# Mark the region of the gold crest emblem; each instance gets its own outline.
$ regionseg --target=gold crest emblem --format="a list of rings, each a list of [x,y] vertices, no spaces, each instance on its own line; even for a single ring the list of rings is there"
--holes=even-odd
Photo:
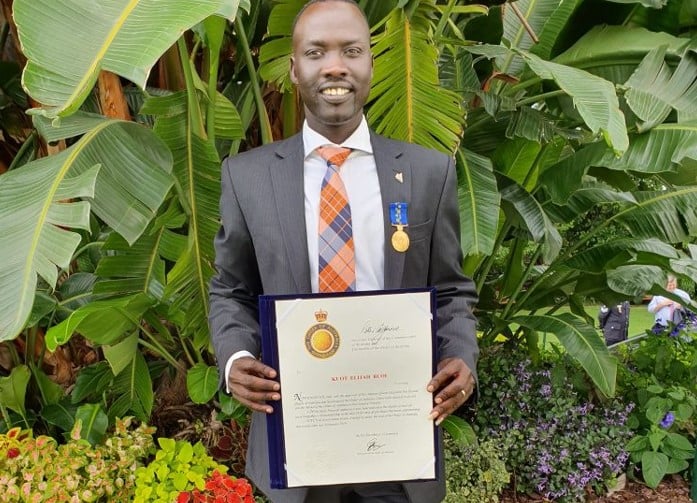
[[[327,312],[321,309],[315,312],[315,316],[317,323],[311,326],[305,334],[305,346],[308,352],[313,356],[317,358],[324,359],[331,357],[336,353],[340,345],[340,337],[338,331],[331,325],[326,323],[327,317]]]

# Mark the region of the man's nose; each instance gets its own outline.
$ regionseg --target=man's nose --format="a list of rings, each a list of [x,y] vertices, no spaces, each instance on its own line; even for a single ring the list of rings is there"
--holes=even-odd
[[[341,53],[335,52],[329,52],[326,57],[322,72],[324,76],[337,77],[342,77],[349,73],[343,57]]]

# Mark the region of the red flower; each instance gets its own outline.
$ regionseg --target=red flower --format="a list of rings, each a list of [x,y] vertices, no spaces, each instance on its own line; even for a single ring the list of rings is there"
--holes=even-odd
[[[175,503],[189,503],[191,494],[188,492],[182,492],[178,495],[177,502]]]
[[[9,459],[15,458],[20,455],[20,450],[17,448],[9,448],[7,452],[7,458],[11,458]]]

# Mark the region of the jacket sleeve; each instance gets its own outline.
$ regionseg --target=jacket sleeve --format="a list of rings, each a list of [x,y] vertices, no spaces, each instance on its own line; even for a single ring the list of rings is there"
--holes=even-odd
[[[473,313],[473,308],[477,301],[477,292],[473,281],[465,276],[462,271],[463,257],[460,241],[460,226],[457,193],[457,181],[454,160],[449,158],[445,177],[442,187],[435,217],[433,236],[431,243],[431,254],[428,283],[436,288],[438,331],[440,358],[457,357],[462,358],[471,370],[476,380],[476,365],[479,353],[476,334],[476,319]]]
[[[222,377],[226,361],[237,351],[247,351],[258,357],[260,353],[260,342],[257,299],[262,289],[254,247],[235,190],[230,168],[235,159],[228,159],[224,162],[221,174],[221,187],[220,208],[221,224],[214,242],[216,271],[210,283],[209,296],[210,305],[209,320],[212,341]]]

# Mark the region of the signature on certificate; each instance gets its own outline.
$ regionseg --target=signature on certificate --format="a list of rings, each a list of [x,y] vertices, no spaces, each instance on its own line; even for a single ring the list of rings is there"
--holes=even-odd
[[[401,326],[397,325],[391,325],[382,321],[367,320],[361,329],[361,334],[367,335],[373,344],[378,344],[383,339],[385,335],[394,332],[399,332]]]
[[[385,444],[379,444],[376,438],[373,438],[368,441],[367,446],[367,450],[368,452],[372,452],[377,451],[385,447]]]

